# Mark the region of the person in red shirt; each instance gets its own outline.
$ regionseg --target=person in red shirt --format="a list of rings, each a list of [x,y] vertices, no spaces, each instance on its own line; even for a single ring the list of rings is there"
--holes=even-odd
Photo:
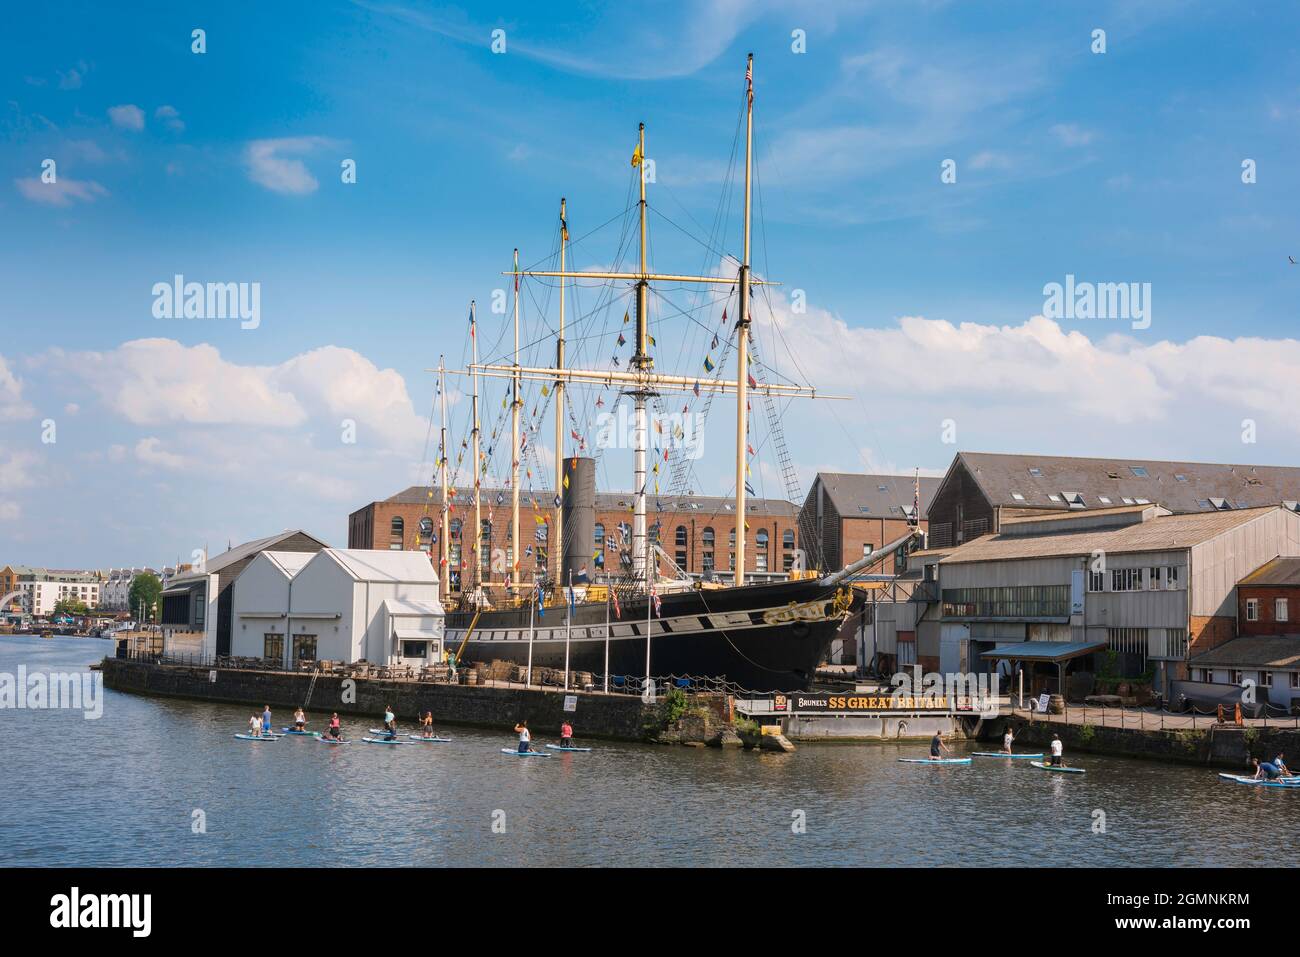
[[[562,724],[561,731],[561,738],[560,742],[561,746],[566,748],[572,746],[573,729],[566,719]]]

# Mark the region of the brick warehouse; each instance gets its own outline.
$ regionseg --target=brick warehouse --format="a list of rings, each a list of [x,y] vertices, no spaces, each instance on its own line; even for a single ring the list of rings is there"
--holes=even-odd
[[[838,569],[903,536],[910,527],[912,506],[919,486],[920,529],[927,531],[927,511],[940,480],[935,477],[921,477],[919,481],[907,476],[819,472],[814,480],[799,515],[799,529],[812,565],[827,570]],[[905,560],[897,554],[876,571],[887,575],[904,571],[899,562]]]
[[[686,573],[701,577],[712,573],[724,578],[734,565],[734,499],[721,497],[691,495],[659,499],[657,509],[652,501],[647,516],[649,534],[656,537],[665,551]],[[441,489],[414,485],[382,501],[371,502],[349,515],[348,548],[391,549],[416,548],[433,551],[441,515]],[[798,511],[794,505],[781,499],[749,499],[746,544],[746,574],[748,578],[781,577],[792,568],[798,547]],[[614,572],[620,565],[631,537],[632,495],[628,492],[596,493],[595,533],[591,545],[594,571]],[[537,521],[552,516],[554,493],[548,489],[521,494],[520,516],[527,533],[523,569],[544,572],[548,556],[547,526]],[[492,548],[503,549],[513,563],[509,489],[484,489],[480,491],[483,520],[483,567],[486,580]],[[456,492],[452,499],[450,556],[452,592],[458,590],[466,561],[464,546],[470,539],[465,524],[473,522],[473,492]]]

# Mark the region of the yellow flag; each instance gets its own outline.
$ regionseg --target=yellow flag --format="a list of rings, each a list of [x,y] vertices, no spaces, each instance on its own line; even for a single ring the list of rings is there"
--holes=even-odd
[[[631,159],[631,165],[634,167],[640,166],[642,162],[642,152],[639,144],[634,151],[634,153]]]

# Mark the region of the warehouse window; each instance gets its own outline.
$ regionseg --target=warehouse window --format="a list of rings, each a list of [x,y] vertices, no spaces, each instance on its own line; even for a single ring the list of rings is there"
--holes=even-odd
[[[1016,492],[1012,492],[1012,497],[1017,501],[1026,501],[1025,496],[1020,493]]]
[[[1253,622],[1258,621],[1259,617],[1259,603],[1258,599],[1252,598],[1248,598],[1245,603],[1246,609],[1246,620]]]
[[[1111,505],[1111,498],[1104,496],[1099,496],[1098,501],[1104,505]]]
[[[1142,570],[1138,568],[1111,569],[1112,575],[1112,591],[1120,592],[1131,591],[1138,591],[1142,589]]]
[[[1288,598],[1277,598],[1275,601],[1275,621],[1280,622],[1288,622]]]
[[[1105,575],[1103,571],[1090,571],[1088,581],[1088,591],[1093,592],[1104,592]]]
[[[1146,468],[1138,466],[1131,466],[1130,469],[1132,473],[1135,477],[1144,478],[1148,477],[1148,472]]]
[[[402,550],[404,542],[404,520],[399,516],[392,518],[390,525],[390,541],[389,546],[390,550]]]
[[[678,525],[675,530],[675,545],[681,547],[685,547],[688,542],[687,528],[683,525]]]

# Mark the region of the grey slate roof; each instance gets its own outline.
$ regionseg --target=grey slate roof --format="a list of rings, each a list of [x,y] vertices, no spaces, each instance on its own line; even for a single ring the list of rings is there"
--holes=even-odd
[[[1266,586],[1289,585],[1293,586],[1300,585],[1300,557],[1279,556],[1261,567],[1243,579],[1241,584]]]
[[[1300,500],[1300,467],[1158,461],[1132,458],[1103,458],[971,452],[957,454],[992,505],[1013,507],[1068,508],[1064,502],[1052,502],[1047,495],[1074,492],[1082,494],[1086,508],[1127,505],[1142,499],[1163,505],[1175,512],[1203,512],[1212,510],[1200,503],[1219,498],[1236,508],[1274,505]],[[1013,498],[1013,492],[1021,494],[1025,500]],[[1109,497],[1110,503],[1101,502],[1099,496]],[[1145,477],[1133,470],[1145,470]]]
[[[1189,666],[1201,667],[1218,665],[1288,669],[1300,669],[1300,636],[1245,636],[1231,640],[1189,660]]]
[[[1061,532],[1037,535],[987,534],[955,549],[941,564],[1089,555],[1098,550],[1111,554],[1174,550],[1191,547],[1241,525],[1259,519],[1278,507],[1158,516],[1138,524],[1115,527],[1073,530],[1064,527]]]
[[[915,493],[913,476],[819,472],[817,476],[841,518],[901,518],[905,516],[890,512],[890,506],[899,506],[905,513],[912,508]],[[941,481],[940,477],[920,477],[920,516],[925,517],[930,503]]]

